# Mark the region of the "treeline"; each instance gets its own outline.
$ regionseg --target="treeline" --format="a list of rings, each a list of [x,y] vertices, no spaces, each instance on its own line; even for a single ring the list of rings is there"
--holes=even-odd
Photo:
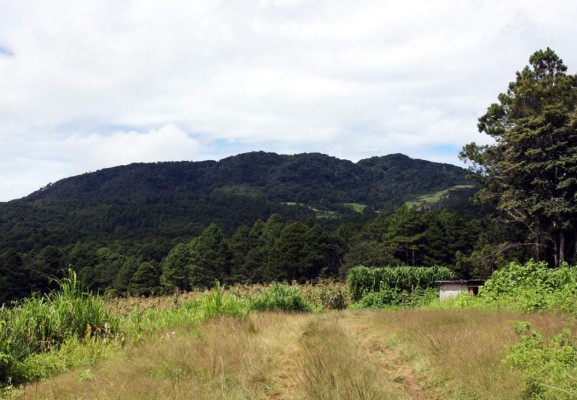
[[[265,220],[258,219],[253,225],[241,225],[229,235],[216,224],[210,224],[199,235],[175,242],[149,241],[136,246],[115,242],[110,246],[97,241],[78,243],[66,246],[47,246],[39,250],[22,253],[13,248],[0,252],[0,301],[4,302],[25,296],[34,291],[45,292],[53,288],[50,277],[59,276],[68,268],[74,269],[85,285],[94,292],[122,295],[149,295],[174,291],[210,287],[217,280],[224,284],[247,283],[265,283],[275,281],[313,281],[320,278],[344,278],[349,268],[359,265],[376,266],[399,265],[416,266],[448,265],[460,277],[482,277],[490,274],[493,260],[478,261],[484,248],[500,241],[494,227],[499,225],[488,220],[466,220],[457,214],[447,211],[426,211],[404,206],[391,214],[381,213],[359,225],[358,220],[348,223],[343,219],[339,225],[323,224],[312,218],[301,221],[287,220],[276,213]],[[493,229],[492,234],[486,235],[485,229]],[[502,237],[510,236],[511,232],[507,230]]]

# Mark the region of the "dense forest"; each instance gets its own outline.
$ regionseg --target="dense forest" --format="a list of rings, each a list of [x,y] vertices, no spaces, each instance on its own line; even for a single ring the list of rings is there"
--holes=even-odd
[[[71,266],[92,290],[103,292],[149,294],[178,288],[183,290],[210,285],[217,279],[224,283],[282,280],[311,280],[321,277],[340,277],[350,267],[359,263],[380,265],[384,263],[419,265],[454,263],[456,250],[466,251],[464,244],[475,240],[470,237],[450,249],[431,248],[446,242],[448,225],[463,226],[484,212],[470,204],[470,197],[479,189],[467,179],[465,170],[455,166],[411,159],[399,154],[352,162],[320,154],[281,155],[255,151],[217,161],[137,164],[107,169],[61,180],[22,199],[0,204],[0,300],[5,301],[50,288],[50,278]],[[479,229],[470,226],[473,235]]]
[[[92,291],[143,295],[208,287],[217,280],[225,284],[282,281],[313,281],[320,278],[342,278],[353,265],[449,266],[460,278],[483,278],[507,261],[544,260],[553,266],[577,261],[577,89],[577,76],[566,74],[567,67],[551,49],[532,54],[529,64],[479,119],[479,131],[495,139],[492,145],[467,144],[459,156],[471,165],[468,170],[451,165],[411,159],[400,154],[372,158],[355,163],[321,154],[282,155],[260,152],[243,154],[216,161],[137,164],[112,168],[61,180],[21,199],[0,204],[0,303],[50,289],[51,278],[72,267]]]

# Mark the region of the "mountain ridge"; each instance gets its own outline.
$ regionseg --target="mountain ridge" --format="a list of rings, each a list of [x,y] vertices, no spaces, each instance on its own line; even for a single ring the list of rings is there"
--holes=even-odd
[[[402,154],[373,157],[355,162],[317,153],[282,155],[260,151],[228,157],[218,161],[191,161],[140,163],[108,168],[63,179],[38,190],[23,198],[0,204],[0,250],[14,248],[24,251],[47,246],[61,246],[88,240],[104,243],[120,242],[129,247],[142,242],[175,242],[197,235],[212,222],[230,234],[241,224],[252,225],[257,219],[266,219],[272,214],[280,214],[287,220],[305,220],[309,218],[339,218],[345,216],[358,219],[362,213],[391,212],[408,201],[453,187],[470,183],[466,178],[466,170],[456,166],[412,159]],[[457,206],[462,208],[472,191],[463,191],[462,201]],[[356,209],[347,205],[352,203],[361,205]]]
[[[224,158],[218,161],[179,161],[148,163],[135,163],[107,168],[62,179],[12,202],[33,202],[49,198],[63,200],[77,199],[90,200],[87,195],[97,193],[115,198],[133,198],[135,194],[145,194],[156,195],[167,192],[182,191],[190,193],[200,189],[205,193],[224,186],[245,185],[268,191],[275,186],[285,186],[292,181],[307,185],[318,184],[329,184],[333,190],[349,191],[357,185],[370,184],[383,179],[391,181],[415,172],[425,170],[429,167],[440,166],[449,173],[444,174],[437,171],[432,179],[424,183],[423,190],[435,191],[445,185],[437,183],[443,176],[455,182],[453,186],[465,182],[465,170],[457,166],[410,158],[400,153],[382,156],[376,156],[355,162],[341,159],[320,153],[304,153],[288,155],[259,151],[240,154]],[[281,199],[282,193],[289,197],[293,195],[286,187],[281,193],[274,193],[273,199],[287,201],[294,200],[289,198]],[[131,184],[128,191],[117,186],[127,182]],[[153,193],[135,191],[134,189],[153,189]],[[386,172],[394,175],[387,178]]]

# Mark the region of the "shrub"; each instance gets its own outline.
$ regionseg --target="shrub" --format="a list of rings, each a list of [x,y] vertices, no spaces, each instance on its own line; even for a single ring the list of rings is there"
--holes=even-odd
[[[575,313],[577,302],[577,268],[565,264],[558,268],[549,268],[546,263],[530,261],[523,265],[515,263],[511,263],[507,266],[494,272],[491,277],[479,291],[479,301],[489,305],[497,305],[516,309],[527,312],[541,310],[553,310],[571,313]]]
[[[400,307],[405,308],[425,306],[438,299],[439,293],[438,289],[430,288],[423,289],[421,288],[417,288],[411,292],[404,291],[394,288],[383,287],[379,292],[369,292],[364,295],[356,305],[357,306],[363,308],[377,308]]]
[[[573,399],[577,397],[577,356],[577,336],[568,330],[564,330],[547,342],[541,334],[533,330],[529,323],[521,322],[517,324],[517,331],[521,338],[520,342],[510,348],[504,361],[522,372],[526,385],[523,398],[528,399]]]
[[[312,310],[312,305],[304,300],[300,290],[296,287],[284,284],[277,283],[273,283],[265,292],[255,297],[251,301],[251,309],[259,311],[271,310],[292,311],[303,311],[308,312]]]

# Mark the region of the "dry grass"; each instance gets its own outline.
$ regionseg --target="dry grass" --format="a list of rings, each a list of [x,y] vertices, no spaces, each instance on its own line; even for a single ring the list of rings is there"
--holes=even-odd
[[[290,378],[294,370],[290,370],[290,342],[295,342],[302,325],[309,316],[291,316],[273,313],[256,315],[246,320],[227,318],[212,320],[201,325],[198,329],[167,331],[151,340],[132,347],[116,358],[89,371],[85,370],[72,372],[29,387],[23,398],[40,399],[263,399],[274,398],[290,390],[294,383]]]
[[[349,310],[319,314],[256,313],[244,320],[225,318],[208,321],[195,328],[177,328],[159,333],[128,347],[112,359],[89,370],[83,368],[28,387],[22,398],[37,399],[397,399],[522,399],[523,379],[501,362],[509,346],[519,341],[514,329],[515,321],[525,320],[548,338],[564,328],[575,328],[577,324],[567,318],[550,314],[532,315],[474,310],[413,310],[391,311]]]
[[[385,363],[373,356],[374,347],[366,347],[360,338],[343,328],[342,323],[335,313],[309,321],[301,336],[302,354],[300,363],[299,386],[302,398],[324,400],[383,399],[408,399],[412,398],[404,386],[394,381],[395,374],[388,373]]]
[[[416,360],[425,360],[420,367],[421,375],[427,375],[426,389],[431,398],[448,399],[521,399],[524,385],[518,372],[511,369],[501,361],[511,345],[518,342],[519,338],[515,332],[515,323],[520,320],[528,321],[538,331],[549,337],[557,333],[564,328],[576,328],[575,322],[556,314],[521,314],[505,312],[490,312],[478,310],[439,310],[433,311],[413,310],[382,313],[377,317],[380,321],[380,329],[386,332],[392,333],[391,342],[403,354],[404,360],[416,364]]]

